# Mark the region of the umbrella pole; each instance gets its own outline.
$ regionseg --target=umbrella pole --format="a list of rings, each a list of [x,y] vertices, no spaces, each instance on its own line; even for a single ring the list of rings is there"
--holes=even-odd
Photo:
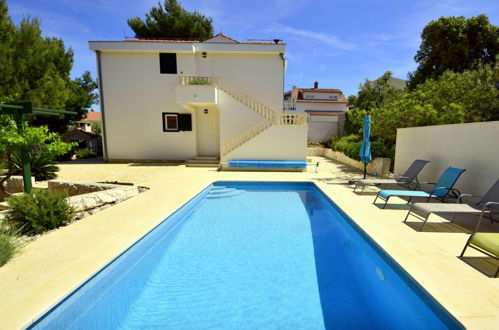
[[[367,165],[368,164],[364,163],[364,179],[366,179]]]

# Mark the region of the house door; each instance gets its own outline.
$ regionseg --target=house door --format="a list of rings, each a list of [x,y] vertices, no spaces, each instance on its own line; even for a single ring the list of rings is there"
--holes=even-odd
[[[216,108],[198,108],[196,116],[197,116],[197,150],[198,156],[219,156],[219,110]]]

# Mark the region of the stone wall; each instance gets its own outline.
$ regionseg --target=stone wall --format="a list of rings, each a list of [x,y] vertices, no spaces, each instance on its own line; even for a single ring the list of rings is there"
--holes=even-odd
[[[103,191],[120,187],[128,187],[126,186],[112,184],[90,183],[80,183],[70,182],[55,180],[50,180],[48,183],[48,189],[51,191],[67,191],[70,196],[85,194],[98,191]]]
[[[77,218],[82,218],[89,215],[94,214],[110,206],[121,202],[137,195],[140,193],[148,190],[148,188],[139,186],[118,186],[116,188],[69,197],[69,204],[74,207],[77,213]]]
[[[24,190],[23,177],[21,176],[11,176],[4,184],[6,191],[12,194],[17,193],[23,192]],[[6,197],[0,189],[0,202]],[[32,185],[33,185],[35,181],[33,176],[32,178],[31,176],[31,181]],[[0,180],[4,178],[4,176],[0,176]]]
[[[307,156],[324,156],[324,155],[326,148],[320,147],[308,147],[307,150]]]
[[[332,150],[328,148],[310,147],[307,150],[307,156],[321,156],[338,161],[339,162],[353,167],[363,171],[364,169],[364,163],[350,158],[344,154],[340,152]],[[386,176],[389,172],[391,162],[391,158],[377,158],[370,162],[367,166],[367,173],[371,175],[380,176]]]
[[[11,193],[23,192],[23,188],[24,186],[23,181],[23,177],[21,176],[11,176],[4,184],[6,188],[7,191]],[[31,181],[32,185],[33,185],[35,181],[33,176],[32,178],[31,176]],[[0,180],[1,180],[5,177],[4,176],[0,176]]]

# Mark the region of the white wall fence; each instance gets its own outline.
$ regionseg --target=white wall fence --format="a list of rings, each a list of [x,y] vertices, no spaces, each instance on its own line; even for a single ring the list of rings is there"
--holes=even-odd
[[[466,169],[456,186],[462,193],[469,193],[475,195],[483,195],[499,177],[499,121],[487,122],[407,128],[397,129],[397,135],[395,162],[395,174],[403,173],[415,159],[423,159],[431,161],[422,171],[419,177],[422,181],[435,182],[446,168],[450,166]]]

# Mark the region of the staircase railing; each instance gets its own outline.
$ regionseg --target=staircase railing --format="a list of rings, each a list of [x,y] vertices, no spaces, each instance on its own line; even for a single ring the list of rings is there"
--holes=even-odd
[[[180,76],[179,79],[180,85],[184,86],[193,85],[199,86],[200,85],[210,85],[220,89],[246,106],[252,110],[256,112],[262,116],[270,120],[275,111],[266,105],[252,97],[235,87],[230,84],[219,78],[213,77],[185,76]]]
[[[260,115],[265,118],[221,146],[221,157],[226,155],[272,126],[277,125],[301,126],[306,124],[306,114],[289,114],[279,113],[233,86],[219,78],[213,77],[185,76],[181,76],[179,80],[180,84],[184,86],[191,85],[206,85],[215,86]]]

